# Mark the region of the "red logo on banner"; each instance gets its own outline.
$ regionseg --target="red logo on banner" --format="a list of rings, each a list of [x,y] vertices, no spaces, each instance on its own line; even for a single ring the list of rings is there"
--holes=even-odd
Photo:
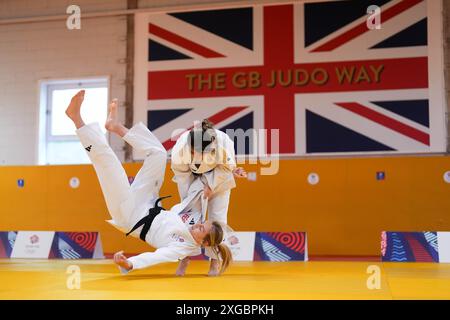
[[[35,244],[35,243],[39,242],[39,237],[36,235],[34,235],[30,237],[30,240],[31,244]]]

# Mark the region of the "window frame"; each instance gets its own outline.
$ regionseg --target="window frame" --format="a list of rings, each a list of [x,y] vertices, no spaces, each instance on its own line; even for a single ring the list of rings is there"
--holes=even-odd
[[[108,99],[110,90],[109,85],[109,78],[104,78],[88,79],[90,78],[82,79],[54,81],[47,84],[46,89],[46,106],[45,115],[46,119],[45,138],[46,144],[50,142],[74,141],[78,140],[77,134],[69,135],[54,135],[51,133],[52,123],[53,100],[52,97],[54,91],[58,90],[62,90],[82,88],[107,88]]]

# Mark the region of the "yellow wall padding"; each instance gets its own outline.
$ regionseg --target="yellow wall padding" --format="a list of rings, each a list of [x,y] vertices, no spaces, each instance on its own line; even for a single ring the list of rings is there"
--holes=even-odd
[[[257,173],[256,182],[243,179],[237,180],[237,188],[232,190],[228,219],[230,225],[237,231],[306,231],[308,235],[309,254],[314,255],[380,255],[380,232],[384,230],[399,231],[450,231],[450,185],[444,181],[443,176],[446,171],[450,171],[450,158],[443,156],[405,157],[316,159],[280,160],[278,175],[260,175],[261,165],[243,165],[247,171]],[[120,250],[133,253],[149,250],[149,246],[137,239],[128,238],[105,222],[109,215],[92,165],[67,165],[63,166],[16,166],[0,167],[0,231],[21,230],[100,231],[105,252],[114,252]],[[160,195],[173,195],[163,203],[167,209],[179,200],[176,184],[171,180],[173,175],[168,166],[164,185]],[[123,166],[129,176],[135,176],[142,163],[128,163]],[[320,181],[317,185],[310,185],[306,179],[310,172],[318,173]],[[78,177],[81,185],[74,190],[68,183],[72,177]],[[384,181],[376,181],[376,171],[385,171],[386,177]],[[18,188],[17,179],[25,179],[24,188]]]

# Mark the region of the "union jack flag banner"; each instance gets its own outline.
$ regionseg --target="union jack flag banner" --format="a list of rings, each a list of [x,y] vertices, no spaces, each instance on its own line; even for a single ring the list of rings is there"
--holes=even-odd
[[[160,13],[140,13],[136,15],[135,52],[135,89],[134,122],[142,121],[154,132],[169,151],[175,143],[173,137],[192,127],[195,120],[210,119],[219,130],[236,129],[266,129],[267,134],[261,136],[249,135],[245,149],[237,150],[238,154],[259,154],[274,153],[289,156],[442,152],[446,149],[441,1],[431,0],[345,0],[341,1],[308,1],[289,4],[258,5],[243,7]],[[378,6],[381,20],[380,28],[370,28],[368,9],[372,4]],[[276,133],[278,128],[279,145],[275,150],[272,132]]]

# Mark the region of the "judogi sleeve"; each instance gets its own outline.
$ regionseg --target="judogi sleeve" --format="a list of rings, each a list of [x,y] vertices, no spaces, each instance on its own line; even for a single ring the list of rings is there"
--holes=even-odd
[[[219,159],[218,164],[214,170],[210,172],[205,173],[204,175],[208,183],[209,188],[214,192],[212,193],[217,193],[231,189],[236,186],[232,170],[236,168],[235,154],[234,147],[234,142],[227,136],[229,135],[224,134],[223,137],[222,145],[219,149],[218,157]]]
[[[177,185],[181,201],[187,197],[189,187],[194,179],[194,177],[188,164],[185,159],[188,155],[186,153],[187,151],[185,147],[187,142],[187,135],[182,135],[177,141],[175,145],[172,150],[171,161],[171,168],[174,174],[173,180]]]
[[[129,271],[143,269],[157,264],[171,262],[176,262],[188,256],[193,252],[193,248],[188,247],[179,245],[171,245],[171,246],[160,248],[153,252],[148,252],[132,257],[128,259],[133,265],[133,269]],[[121,273],[128,273],[122,271],[125,271],[121,268]]]

